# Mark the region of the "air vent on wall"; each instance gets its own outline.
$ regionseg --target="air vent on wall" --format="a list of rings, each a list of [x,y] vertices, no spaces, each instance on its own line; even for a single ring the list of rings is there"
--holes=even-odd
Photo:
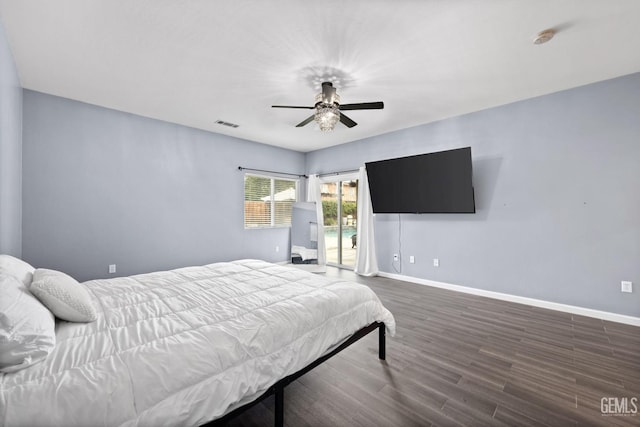
[[[232,123],[220,120],[218,120],[214,123],[230,127],[235,128],[239,127],[239,125]]]

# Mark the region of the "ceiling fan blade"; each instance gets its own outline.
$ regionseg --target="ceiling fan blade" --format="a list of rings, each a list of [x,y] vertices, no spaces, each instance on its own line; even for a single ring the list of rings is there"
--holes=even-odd
[[[285,108],[304,109],[313,109],[316,107],[312,106],[288,106],[276,105],[272,105],[272,108]]]
[[[341,113],[340,116],[340,122],[341,122],[348,127],[351,128],[357,125],[357,123],[345,115]]]
[[[314,115],[312,115],[297,125],[295,126],[298,127],[302,127],[306,125],[312,121],[314,120]]]
[[[368,103],[343,104],[339,105],[340,110],[358,110],[379,109],[384,109],[384,102],[370,102]]]

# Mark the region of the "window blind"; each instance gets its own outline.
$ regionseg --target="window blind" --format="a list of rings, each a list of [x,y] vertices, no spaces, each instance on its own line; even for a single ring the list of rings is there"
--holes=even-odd
[[[280,178],[245,174],[244,181],[245,192],[244,205],[244,220],[245,228],[257,228],[291,226],[291,213],[293,204],[297,199],[297,180],[284,179]]]

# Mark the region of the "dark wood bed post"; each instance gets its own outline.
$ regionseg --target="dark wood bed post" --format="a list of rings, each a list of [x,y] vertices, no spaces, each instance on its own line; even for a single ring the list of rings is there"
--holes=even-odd
[[[280,387],[276,387],[275,394],[275,416],[274,427],[284,427],[284,387],[282,386]]]
[[[384,323],[380,323],[379,327],[379,359],[381,360],[385,360],[386,356],[386,346],[385,325]]]

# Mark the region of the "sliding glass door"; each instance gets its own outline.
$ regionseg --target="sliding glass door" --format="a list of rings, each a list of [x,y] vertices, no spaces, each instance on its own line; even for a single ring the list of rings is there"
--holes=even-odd
[[[322,186],[322,200],[324,216],[326,250],[328,264],[353,268],[355,264],[355,258],[357,243],[356,227],[357,223],[357,205],[358,179],[337,179],[333,181],[325,181]]]

